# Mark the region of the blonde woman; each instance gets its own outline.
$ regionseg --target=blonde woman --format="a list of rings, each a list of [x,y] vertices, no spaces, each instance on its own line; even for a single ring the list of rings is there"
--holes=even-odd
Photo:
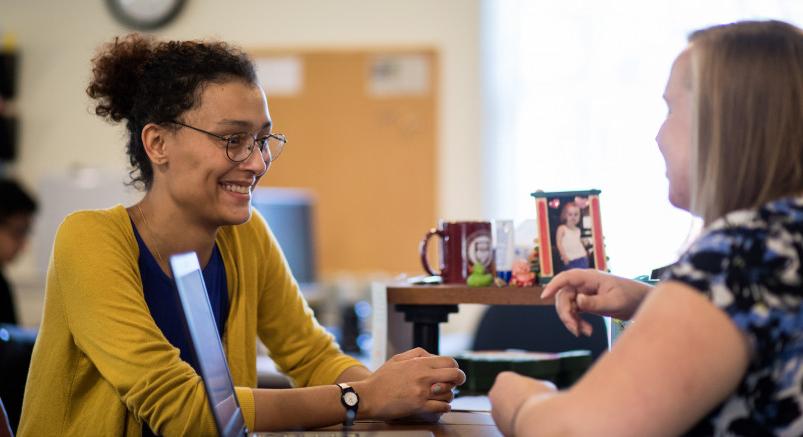
[[[702,218],[706,226],[701,235],[653,290],[639,283],[590,270],[574,270],[557,275],[544,290],[543,296],[556,296],[556,309],[570,332],[588,335],[591,328],[578,316],[581,311],[635,320],[614,346],[573,388],[558,393],[548,384],[511,373],[500,374],[491,392],[494,419],[505,435],[561,435],[650,436],[663,435],[803,435],[803,267],[803,31],[783,22],[743,22],[703,29],[691,35],[688,46],[674,62],[664,96],[670,110],[656,140],[666,162],[670,201]]]

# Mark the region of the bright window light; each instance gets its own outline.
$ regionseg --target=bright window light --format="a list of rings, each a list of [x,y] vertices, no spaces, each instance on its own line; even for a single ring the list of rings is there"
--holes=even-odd
[[[602,221],[612,273],[635,277],[674,261],[697,225],[690,215],[669,205],[664,163],[654,139],[667,109],[661,98],[673,59],[685,47],[687,34],[701,27],[746,19],[779,19],[801,26],[803,22],[803,0],[740,0],[610,0],[602,1],[490,0],[483,2],[484,135],[484,163],[489,189],[486,193],[486,216],[522,220],[535,218],[534,200],[528,194],[537,189],[553,191],[601,189]]]

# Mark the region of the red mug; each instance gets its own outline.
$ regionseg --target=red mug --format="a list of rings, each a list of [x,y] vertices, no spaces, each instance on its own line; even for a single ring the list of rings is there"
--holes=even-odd
[[[493,273],[493,251],[491,235],[491,223],[484,221],[466,221],[450,222],[441,220],[437,228],[430,229],[422,240],[419,248],[423,268],[428,274],[441,277],[444,283],[465,284],[467,277],[471,274],[474,264],[478,262],[484,265],[486,272]],[[440,272],[433,271],[429,264],[426,256],[428,243],[431,237],[437,235],[441,238],[440,255]]]

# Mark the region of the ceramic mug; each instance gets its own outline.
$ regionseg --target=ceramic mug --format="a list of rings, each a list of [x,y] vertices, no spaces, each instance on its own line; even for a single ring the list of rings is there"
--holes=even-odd
[[[486,272],[493,274],[493,251],[491,233],[491,223],[487,221],[447,221],[441,220],[437,228],[430,229],[421,241],[419,249],[423,268],[428,274],[441,277],[443,282],[454,284],[458,283],[465,284],[467,278],[471,273],[474,264],[478,262],[485,266]],[[440,237],[440,271],[434,271],[430,266],[426,256],[429,240],[436,235]]]

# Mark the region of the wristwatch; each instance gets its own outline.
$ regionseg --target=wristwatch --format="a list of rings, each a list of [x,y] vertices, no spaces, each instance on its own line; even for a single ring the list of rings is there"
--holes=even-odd
[[[352,426],[355,418],[356,418],[359,404],[359,396],[353,388],[347,384],[343,383],[335,384],[341,389],[341,402],[346,410],[346,414],[344,422],[344,426]]]

